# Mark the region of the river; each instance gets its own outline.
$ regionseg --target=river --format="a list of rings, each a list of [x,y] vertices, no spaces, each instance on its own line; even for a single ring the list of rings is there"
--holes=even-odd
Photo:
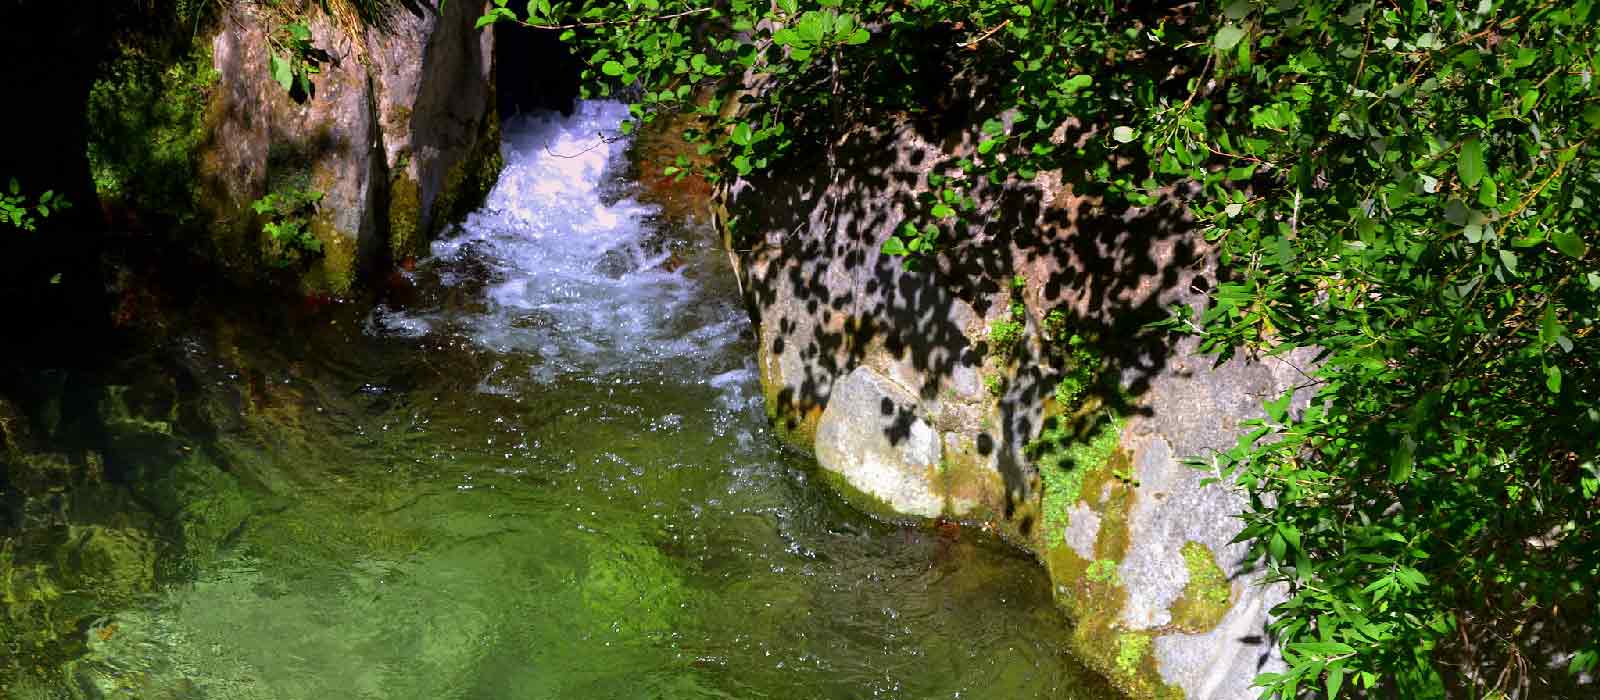
[[[638,186],[628,178],[627,140],[609,137],[626,112],[618,103],[587,102],[572,117],[520,116],[505,123],[506,169],[484,208],[438,242],[392,299],[300,344],[285,337],[260,391],[291,431],[229,451],[279,465],[252,487],[252,513],[220,548],[148,599],[95,622],[86,656],[73,664],[74,697],[242,700],[648,698],[1103,698],[1112,694],[1068,655],[1069,622],[1054,608],[1044,573],[1032,559],[973,528],[893,525],[861,516],[829,493],[809,459],[783,449],[766,426],[748,319],[712,235],[636,199]]]

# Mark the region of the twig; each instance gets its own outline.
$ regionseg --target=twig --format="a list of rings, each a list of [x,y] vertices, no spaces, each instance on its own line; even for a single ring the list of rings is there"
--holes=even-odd
[[[570,159],[579,157],[603,145],[613,143],[622,140],[626,137],[620,135],[616,136],[606,136],[602,133],[598,134],[599,140],[586,148],[570,155],[557,153],[551,150],[548,144],[544,145],[544,149],[547,154],[557,158]]]
[[[976,50],[977,45],[1011,23],[1011,19],[1007,19],[971,41],[957,45],[963,48],[970,50]]]

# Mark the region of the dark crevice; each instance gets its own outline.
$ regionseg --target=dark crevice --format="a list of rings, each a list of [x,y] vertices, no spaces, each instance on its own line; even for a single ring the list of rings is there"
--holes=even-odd
[[[497,26],[495,30],[495,74],[499,113],[503,118],[522,113],[545,111],[558,111],[565,115],[571,115],[578,97],[581,63],[568,45],[560,41],[558,32],[530,29],[514,26]]]

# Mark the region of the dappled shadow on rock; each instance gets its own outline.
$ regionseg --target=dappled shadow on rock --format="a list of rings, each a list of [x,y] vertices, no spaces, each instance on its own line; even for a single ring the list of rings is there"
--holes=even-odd
[[[1085,339],[1120,382],[1094,399],[1124,411],[1166,365],[1170,339],[1143,326],[1166,315],[1167,306],[1205,288],[1206,256],[1184,224],[1182,203],[1174,196],[1140,210],[1119,210],[1083,194],[1081,177],[1049,172],[1031,181],[981,185],[969,190],[978,204],[957,240],[944,240],[936,258],[907,261],[881,252],[880,247],[908,221],[923,223],[930,205],[929,172],[954,176],[974,145],[958,136],[931,143],[925,125],[904,121],[890,126],[854,129],[832,151],[817,149],[774,168],[776,174],[737,182],[730,190],[728,207],[748,305],[760,329],[763,373],[773,416],[793,441],[810,448],[838,380],[863,366],[893,380],[916,399],[885,413],[882,429],[890,446],[902,443],[914,418],[923,421],[942,435],[945,486],[959,491],[952,463],[971,463],[1001,477],[989,503],[947,503],[947,516],[996,516],[1029,537],[1038,487],[1038,475],[1023,456],[1023,447],[1039,433],[1064,362],[1059,349],[1071,333]],[[989,341],[993,327],[1013,322],[1026,327],[1020,341],[1003,345]]]

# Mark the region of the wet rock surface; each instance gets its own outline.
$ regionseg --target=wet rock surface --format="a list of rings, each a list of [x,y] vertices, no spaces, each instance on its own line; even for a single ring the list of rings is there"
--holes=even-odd
[[[937,473],[941,466],[941,446],[936,432],[926,421],[915,415],[916,396],[870,368],[860,367],[837,383],[831,399],[820,420],[815,443],[817,458],[822,468],[839,474],[850,486],[883,502],[887,512],[933,518],[944,512],[944,497],[939,493]]]

